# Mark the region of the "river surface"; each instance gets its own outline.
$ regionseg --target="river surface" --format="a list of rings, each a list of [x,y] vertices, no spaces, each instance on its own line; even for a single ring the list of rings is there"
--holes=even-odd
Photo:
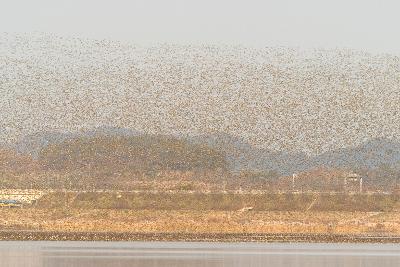
[[[125,267],[176,267],[191,266],[218,267],[222,266],[237,267],[266,266],[279,267],[400,267],[400,245],[396,244],[285,244],[273,243],[269,244],[253,243],[196,243],[174,242],[14,242],[9,242],[0,242],[0,267],[11,267]]]

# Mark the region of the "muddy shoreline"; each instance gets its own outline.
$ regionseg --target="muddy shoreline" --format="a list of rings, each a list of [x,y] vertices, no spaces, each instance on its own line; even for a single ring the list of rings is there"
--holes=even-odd
[[[150,241],[168,241],[191,242],[262,242],[307,243],[400,243],[400,236],[382,235],[357,235],[335,234],[305,234],[271,233],[267,234],[249,233],[245,234],[241,233],[139,233],[127,232],[123,233],[111,232],[66,232],[44,231],[0,231],[0,240],[3,241]]]

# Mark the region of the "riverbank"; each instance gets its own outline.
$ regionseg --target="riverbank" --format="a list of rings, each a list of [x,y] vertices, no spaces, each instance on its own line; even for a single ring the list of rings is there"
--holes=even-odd
[[[245,242],[249,241],[274,242],[349,242],[353,240],[359,242],[395,242],[400,235],[399,197],[395,195],[350,195],[278,194],[166,193],[95,192],[55,192],[45,194],[35,201],[20,208],[0,208],[0,231],[2,231],[2,240],[129,240],[198,241]]]
[[[303,233],[308,234],[368,235],[400,235],[400,214],[396,212],[325,212],[309,211],[287,212],[243,210],[235,211],[226,211],[156,210],[101,209],[87,209],[65,208],[48,209],[28,208],[1,208],[0,213],[0,231],[34,231],[70,233],[80,232],[89,233],[176,233],[189,233],[195,235],[205,233],[238,234],[272,234],[276,233],[293,234]]]
[[[0,231],[0,241],[17,241],[162,241],[197,242],[264,242],[295,243],[400,243],[400,236],[386,235],[367,235],[363,234],[357,235],[329,234],[309,234],[267,233],[174,233],[137,233],[95,232],[65,232],[43,231]]]

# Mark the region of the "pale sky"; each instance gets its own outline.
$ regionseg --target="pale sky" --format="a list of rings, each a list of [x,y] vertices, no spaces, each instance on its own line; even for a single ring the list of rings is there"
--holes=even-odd
[[[396,0],[225,0],[0,0],[0,32],[37,32],[54,33],[58,35],[131,41],[135,43],[183,43],[196,44],[200,43],[257,46],[292,46],[308,48],[321,48],[344,47],[382,53],[393,53],[400,54],[400,17],[398,13],[400,9],[400,1]]]

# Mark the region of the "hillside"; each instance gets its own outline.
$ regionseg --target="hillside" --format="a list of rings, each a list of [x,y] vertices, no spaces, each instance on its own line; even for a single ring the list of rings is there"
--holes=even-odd
[[[130,129],[107,126],[103,126],[90,129],[86,131],[75,132],[51,131],[38,132],[24,136],[18,140],[13,144],[8,146],[12,147],[19,153],[28,154],[35,158],[39,156],[40,151],[50,145],[58,144],[68,140],[81,137],[86,137],[107,136],[111,137],[126,136],[134,136],[139,135],[142,133]]]
[[[38,163],[28,156],[24,155],[17,154],[16,152],[10,149],[6,149],[2,148],[4,149],[0,149],[0,171],[3,175],[6,174],[19,174],[29,172],[38,168]]]
[[[38,179],[35,174],[40,170],[40,164],[29,156],[25,155],[21,155],[10,149],[6,149],[2,148],[4,149],[0,149],[0,188],[9,187],[16,187],[14,186],[23,187],[28,187],[32,181],[33,182]]]
[[[194,145],[172,137],[160,136],[141,135],[132,137],[118,136],[103,136],[83,137],[71,139],[60,143],[55,143],[48,146],[41,151],[39,157],[40,162],[46,169],[71,171],[72,170],[113,172],[136,171],[148,171],[171,170],[187,171],[188,170],[207,170],[226,169],[226,162],[223,154],[205,145]]]
[[[320,167],[339,168],[348,168],[356,170],[369,169],[375,169],[384,166],[396,169],[400,169],[400,142],[394,139],[389,139],[381,138],[368,140],[360,145],[334,150],[314,156],[309,156],[299,151],[274,151],[267,149],[263,149],[253,145],[238,137],[224,133],[217,133],[212,135],[180,136],[175,137],[175,138],[184,140],[191,144],[200,145],[207,145],[215,149],[223,152],[226,158],[229,169],[233,171],[246,170],[273,170],[283,175]],[[19,153],[32,155],[37,157],[40,151],[50,145],[58,144],[68,140],[79,138],[106,137],[110,138],[131,137],[138,137],[144,134],[130,129],[104,126],[79,132],[41,132],[21,138],[16,144],[12,146]]]

